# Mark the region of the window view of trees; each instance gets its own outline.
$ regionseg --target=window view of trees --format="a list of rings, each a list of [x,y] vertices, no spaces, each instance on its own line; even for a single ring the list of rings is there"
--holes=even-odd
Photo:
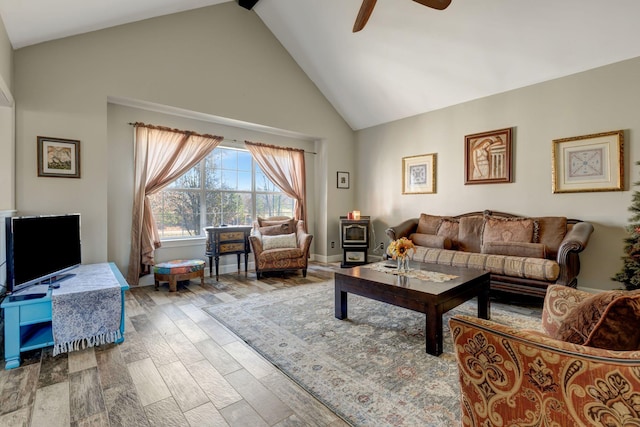
[[[293,200],[281,192],[266,176],[252,158],[248,151],[225,147],[218,147],[201,162],[162,191],[150,197],[152,210],[162,239],[194,237],[202,236],[205,226],[232,225],[251,225],[254,217],[285,216],[293,217]]]

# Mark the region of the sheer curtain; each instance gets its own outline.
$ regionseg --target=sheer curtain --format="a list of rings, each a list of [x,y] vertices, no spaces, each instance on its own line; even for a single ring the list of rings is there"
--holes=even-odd
[[[141,123],[135,123],[134,193],[131,236],[131,249],[127,279],[128,283],[133,285],[137,284],[141,273],[146,267],[154,264],[154,251],[161,246],[159,235],[150,205],[149,196],[161,190],[194,166],[203,159],[222,141],[223,137],[200,134]]]
[[[246,146],[266,176],[274,182],[280,190],[295,200],[294,209],[295,211],[294,218],[304,221],[305,230],[307,230],[306,187],[306,174],[305,167],[304,150],[270,145],[245,141]]]

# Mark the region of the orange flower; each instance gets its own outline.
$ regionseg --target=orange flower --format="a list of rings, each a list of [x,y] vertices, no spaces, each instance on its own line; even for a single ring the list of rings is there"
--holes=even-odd
[[[387,248],[387,252],[391,255],[393,259],[402,258],[406,257],[409,253],[409,251],[415,251],[415,246],[413,242],[405,237],[392,241]]]

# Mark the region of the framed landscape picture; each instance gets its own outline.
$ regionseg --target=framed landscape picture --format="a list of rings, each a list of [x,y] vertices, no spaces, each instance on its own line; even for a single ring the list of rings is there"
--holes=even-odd
[[[553,193],[612,191],[624,191],[624,156],[623,152],[624,138],[624,130],[614,131],[553,140],[552,147],[552,189]]]
[[[45,177],[53,177],[80,178],[80,140],[63,139],[38,136],[37,138],[38,176]]]
[[[512,152],[512,128],[507,128],[475,134],[465,136],[465,184],[507,183],[512,182],[512,166],[511,162]]]
[[[402,158],[402,169],[403,173],[402,180],[403,181],[402,194],[427,194],[436,193],[436,153],[406,157]]]

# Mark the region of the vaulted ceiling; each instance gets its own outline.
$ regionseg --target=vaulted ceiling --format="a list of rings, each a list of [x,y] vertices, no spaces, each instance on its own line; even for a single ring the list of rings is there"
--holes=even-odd
[[[362,0],[259,0],[249,13],[256,13],[353,129],[361,129],[624,60],[640,56],[640,0],[454,0],[446,10],[437,11],[410,0],[379,0],[365,28],[354,34],[352,28]],[[153,17],[226,2],[231,0],[110,0],[106,2],[79,0],[0,0],[0,14],[14,49],[50,40]]]

